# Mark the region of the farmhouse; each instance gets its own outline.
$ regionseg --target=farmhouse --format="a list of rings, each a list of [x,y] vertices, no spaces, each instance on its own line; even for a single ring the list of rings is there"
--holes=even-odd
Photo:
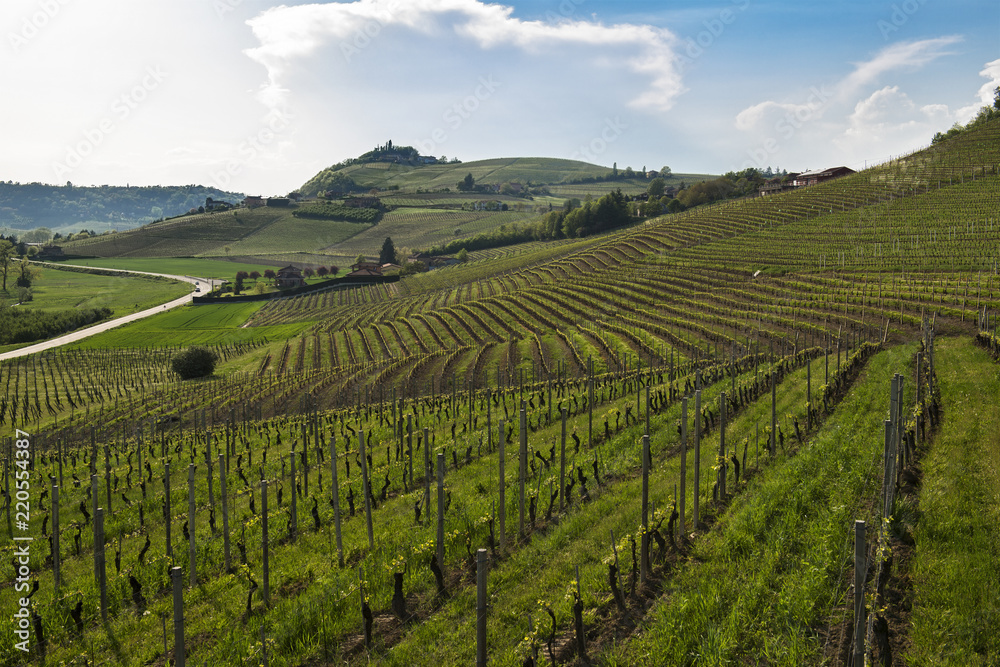
[[[229,202],[216,200],[210,197],[208,197],[204,206],[206,211],[224,211],[232,208],[232,206]]]
[[[57,259],[61,259],[65,257],[64,251],[61,246],[53,245],[45,245],[40,251],[36,257],[39,260],[45,260],[57,258]]]
[[[266,200],[265,205],[269,207],[286,207],[290,205],[291,200],[285,196],[285,198],[279,197],[271,197]]]
[[[290,265],[276,271],[276,286],[280,288],[304,286],[305,282],[300,269]]]
[[[242,202],[243,206],[250,209],[260,207],[265,205],[266,201],[263,197],[259,196],[247,196]]]
[[[382,266],[376,261],[362,261],[351,265],[352,272],[346,275],[349,277],[361,277],[382,276]]]
[[[794,187],[799,187],[813,185],[836,178],[856,173],[854,170],[844,166],[839,166],[820,170],[803,172],[799,174],[794,178],[793,183]]]
[[[795,189],[794,180],[800,175],[795,173],[791,173],[786,176],[773,178],[767,181],[758,189],[761,196],[769,195]]]

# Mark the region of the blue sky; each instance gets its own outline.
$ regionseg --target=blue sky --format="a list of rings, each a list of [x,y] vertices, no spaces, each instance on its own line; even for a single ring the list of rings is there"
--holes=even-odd
[[[669,166],[676,172],[716,173],[753,166],[801,170],[843,164],[857,168],[927,145],[933,133],[970,119],[1000,83],[1000,3],[989,1],[896,0],[892,2],[556,0],[488,4],[477,0],[362,0],[278,5],[262,0],[149,0],[127,3],[104,0],[5,0],[0,9],[0,138],[0,180],[86,184],[203,184],[267,195],[289,192],[322,168],[391,139],[429,154],[470,160],[506,156],[552,156],[638,168]]]

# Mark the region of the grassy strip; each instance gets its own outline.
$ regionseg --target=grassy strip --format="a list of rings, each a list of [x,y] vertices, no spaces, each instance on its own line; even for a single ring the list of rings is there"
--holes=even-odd
[[[751,482],[749,492],[739,496],[713,532],[695,546],[692,562],[679,573],[670,592],[647,616],[645,633],[607,655],[608,664],[718,664],[763,660],[772,665],[798,665],[817,662],[820,646],[814,629],[843,596],[850,559],[850,526],[861,510],[864,500],[878,493],[880,474],[882,420],[887,411],[891,375],[907,366],[915,346],[911,344],[881,353],[871,360],[865,374],[812,441],[795,456],[778,460],[775,465]]]
[[[940,386],[945,419],[940,432],[922,461],[924,474],[920,499],[920,520],[915,534],[916,551],[911,574],[915,593],[911,651],[908,657],[910,665],[993,665],[1000,661],[1000,580],[1000,534],[996,528],[1000,523],[1000,415],[995,408],[1000,402],[1000,378],[989,354],[964,337],[937,340],[936,373]]]

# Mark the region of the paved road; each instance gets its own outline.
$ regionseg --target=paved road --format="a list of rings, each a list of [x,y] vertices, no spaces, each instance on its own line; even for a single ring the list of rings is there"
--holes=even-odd
[[[0,354],[0,361],[25,356],[71,343],[109,330],[114,328],[191,302],[195,292],[191,293],[161,305],[118,318],[93,325],[62,336],[8,352]],[[106,269],[126,274],[139,274],[163,277],[189,283],[197,287],[207,287],[207,291],[213,288],[218,281],[195,277],[137,271],[129,271]],[[78,266],[63,264],[53,264],[53,266]],[[38,264],[47,264],[42,261]]]

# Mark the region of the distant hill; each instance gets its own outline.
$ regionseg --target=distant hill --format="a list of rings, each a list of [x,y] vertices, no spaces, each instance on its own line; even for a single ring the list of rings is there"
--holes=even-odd
[[[76,186],[69,184],[61,186],[38,183],[21,184],[8,181],[0,183],[0,226],[18,230],[46,227],[54,231],[78,231],[84,227],[100,232],[110,229],[128,229],[160,218],[176,216],[203,205],[207,198],[235,203],[243,199],[244,195],[198,185],[133,187],[127,186]]]
[[[477,183],[499,184],[513,182],[536,185],[550,185],[605,180],[615,172],[606,167],[568,159],[528,157],[510,157],[458,163],[454,162],[426,164],[388,161],[351,161],[324,169],[304,184],[300,190],[305,196],[313,196],[329,189],[333,185],[354,184],[356,190],[399,188],[404,191],[454,189],[470,172]],[[635,177],[642,178],[641,173],[636,172]]]
[[[293,261],[308,264],[349,263],[359,255],[377,255],[386,237],[391,237],[398,248],[424,249],[529,223],[562,206],[569,199],[597,198],[618,189],[631,196],[646,192],[653,175],[627,169],[617,170],[578,161],[552,158],[499,158],[469,162],[438,162],[437,158],[422,156],[413,148],[387,144],[321,171],[297,191],[306,199],[283,206],[184,215],[118,233],[102,234],[61,244],[68,255],[106,257],[197,257],[234,259],[279,265]],[[384,213],[362,224],[307,214],[318,206],[312,198],[321,193],[365,192],[376,188]],[[666,180],[671,187],[716,178],[711,175],[671,174]],[[477,187],[461,192],[458,185],[471,173]],[[498,192],[496,187],[515,183],[521,186]]]

